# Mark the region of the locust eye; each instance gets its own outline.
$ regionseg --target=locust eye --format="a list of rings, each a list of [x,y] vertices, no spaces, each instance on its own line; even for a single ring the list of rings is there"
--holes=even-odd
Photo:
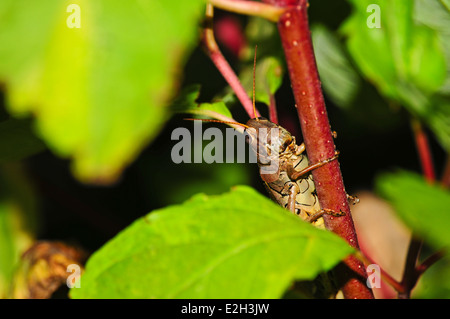
[[[290,139],[286,139],[283,144],[283,150],[284,150],[291,144],[292,140]]]
[[[279,147],[278,151],[281,153],[287,150],[287,149],[292,142],[292,139],[287,137],[284,138],[279,142],[283,143],[279,145]]]
[[[245,131],[244,137],[245,135],[245,142],[249,144],[251,144],[252,140],[252,139],[251,135],[246,132]]]

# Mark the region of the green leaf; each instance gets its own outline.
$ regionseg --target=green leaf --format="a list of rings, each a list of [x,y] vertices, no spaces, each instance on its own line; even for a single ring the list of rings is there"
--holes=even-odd
[[[281,60],[275,56],[268,56],[264,57],[257,57],[257,61],[255,75],[255,100],[267,104],[265,105],[270,105],[270,101],[282,84],[284,72],[284,67]],[[253,60],[250,61],[246,61],[246,65],[244,66],[239,74],[239,78],[248,95],[251,97],[253,96]],[[217,97],[227,105],[231,106],[239,102],[234,92],[231,88],[227,87],[222,94]]]
[[[0,299],[9,297],[14,271],[19,261],[20,257],[26,249],[30,247],[34,239],[34,234],[36,230],[36,199],[32,190],[24,174],[23,168],[19,165],[15,163],[13,164],[2,164],[0,167]]]
[[[443,258],[429,268],[421,275],[420,280],[417,286],[413,291],[412,297],[415,299],[450,299],[450,261],[447,255],[443,257]]]
[[[151,0],[134,1],[106,0],[91,1],[76,0],[69,3],[79,5],[80,28],[69,28],[68,21],[72,21],[77,11],[67,12],[69,2],[46,0],[35,2],[23,0],[9,0],[0,2],[0,74],[0,80],[6,84],[9,110],[15,115],[36,114],[38,132],[54,152],[65,157],[73,157],[74,173],[83,181],[110,182],[117,178],[121,171],[159,131],[167,118],[168,110],[165,106],[173,94],[178,81],[177,76],[187,55],[196,43],[198,21],[204,10],[204,0],[155,1]]]
[[[345,23],[341,30],[347,37],[347,47],[354,61],[364,76],[372,82],[384,96],[405,106],[409,112],[422,119],[434,132],[444,148],[450,149],[450,126],[442,124],[450,121],[450,109],[440,105],[432,105],[438,101],[433,97],[443,93],[448,77],[448,61],[445,50],[445,44],[450,41],[449,33],[444,37],[435,30],[423,24],[416,23],[414,6],[416,2],[408,0],[389,1],[385,0],[350,0],[354,8],[353,13]],[[381,28],[371,28],[368,24],[376,15],[377,11],[368,12],[369,5],[378,5]],[[443,110],[437,115],[432,111],[436,108]],[[439,117],[444,117],[444,122]]]
[[[426,115],[425,120],[432,127],[435,134],[438,139],[446,150],[450,152],[450,95],[434,95],[430,100],[430,112]]]
[[[31,245],[32,239],[29,233],[23,230],[23,222],[21,212],[17,212],[17,210],[13,203],[2,201],[0,203],[0,298],[2,299],[7,297],[9,292],[13,276],[14,270],[19,260],[21,254]]]
[[[271,97],[274,95],[282,83],[284,71],[281,61],[278,58],[271,56],[261,58],[257,61],[255,73],[255,99],[269,106]],[[247,66],[239,75],[243,85],[247,90],[248,95],[252,97],[253,91],[253,63],[251,66]]]
[[[30,121],[13,119],[9,119],[0,123],[0,162],[19,160],[39,152],[45,149],[44,143],[34,135],[30,126]]]
[[[400,171],[396,173],[385,174],[378,177],[376,183],[378,192],[391,203],[401,218],[416,232],[425,237],[435,248],[450,247],[450,235],[448,231],[448,225],[450,225],[450,192],[437,185],[431,185],[426,182],[423,177],[417,174],[405,171]]]
[[[228,191],[232,186],[241,184],[248,185],[251,183],[251,167],[249,164],[231,163],[216,163],[212,164],[202,163],[181,163],[174,166],[169,153],[161,152],[164,154],[153,154],[144,158],[141,168],[143,185],[149,195],[147,199],[150,202],[156,207],[163,207],[175,203],[180,203],[188,199],[197,193],[202,192],[208,195],[216,195]],[[173,180],[177,181],[176,191],[168,192],[167,189],[173,186]],[[157,170],[153,169],[158,166]]]
[[[248,23],[245,30],[245,34],[248,41],[248,45],[245,52],[245,60],[253,66],[254,50],[256,44],[258,46],[257,53],[257,57],[267,57],[271,56],[284,61],[284,54],[278,32],[277,25],[263,18],[254,16],[248,18]]]
[[[450,94],[450,18],[450,3],[448,0],[444,1],[434,0],[415,0],[414,13],[414,18],[416,22],[423,24],[431,28],[437,32],[440,38],[444,48],[447,68],[447,75],[445,83],[441,89],[441,93]]]
[[[245,30],[248,43],[244,51],[240,56],[241,64],[239,67],[239,78],[248,95],[252,98],[253,90],[253,73],[255,46],[257,44],[257,59],[255,79],[255,100],[270,105],[270,100],[282,84],[283,78],[285,71],[284,54],[279,37],[276,25],[268,20],[258,17],[250,17]],[[218,97],[228,105],[232,106],[239,102],[231,88],[227,87]]]
[[[173,113],[184,113],[207,116],[209,117],[213,114],[211,112],[217,113],[223,115],[227,117],[232,118],[231,114],[225,103],[221,101],[213,103],[200,103],[196,101],[200,93],[200,85],[192,85],[183,89],[176,99],[171,103],[170,108]]]
[[[327,94],[340,106],[346,108],[350,107],[355,98],[360,86],[361,81],[356,71],[355,71],[338,40],[325,26],[317,25],[312,30],[312,38],[314,46],[314,50],[320,76],[324,88]]]
[[[81,278],[81,288],[71,290],[71,297],[76,298],[279,298],[294,279],[313,279],[318,273],[328,270],[352,251],[351,247],[333,233],[315,228],[267,199],[249,187],[240,186],[220,196],[208,196],[199,194],[183,204],[158,210],[138,220],[99,250],[88,261],[85,274]]]

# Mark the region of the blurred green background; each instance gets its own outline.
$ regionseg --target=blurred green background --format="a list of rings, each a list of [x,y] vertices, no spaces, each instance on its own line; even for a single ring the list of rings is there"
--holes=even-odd
[[[234,97],[230,95],[225,81],[198,44],[198,33],[203,10],[203,1],[181,1],[179,6],[147,1],[149,8],[126,8],[117,1],[92,5],[79,1],[83,12],[93,12],[82,17],[82,27],[77,35],[66,35],[52,25],[68,16],[65,10],[56,14],[45,10],[66,8],[66,3],[56,6],[50,1],[44,1],[35,7],[48,30],[42,33],[51,38],[52,44],[38,52],[29,49],[48,40],[30,25],[22,29],[16,23],[27,16],[34,7],[22,10],[18,1],[3,1],[0,5],[0,80],[2,90],[0,117],[1,189],[0,218],[0,290],[5,287],[20,253],[34,240],[58,240],[79,245],[92,253],[135,220],[153,210],[182,202],[197,193],[220,194],[239,184],[249,185],[266,194],[255,164],[173,164],[169,152],[176,142],[171,140],[171,132],[178,127],[193,128],[192,123],[183,120],[185,115],[171,114],[167,106],[183,87],[193,84],[201,84],[199,103],[225,98],[235,120],[246,123],[248,117]],[[314,42],[332,130],[338,133],[336,143],[345,184],[349,195],[364,190],[373,190],[377,174],[397,168],[422,173],[411,127],[411,117],[419,118],[427,132],[437,175],[441,176],[447,160],[450,122],[448,78],[450,14],[449,1],[410,1],[415,5],[397,5],[382,1],[361,1],[311,0],[309,10]],[[283,66],[282,53],[275,27],[265,22],[216,10],[217,40],[225,56],[235,70],[245,72],[252,64],[253,45],[257,42],[260,59],[273,55]],[[301,140],[294,102],[287,73],[285,71],[276,96],[280,123]],[[371,30],[358,24],[369,14],[363,10],[369,3],[378,2],[382,9],[382,31],[387,40],[369,39]],[[235,27],[248,36],[239,45],[228,39]],[[386,52],[381,45],[402,43]],[[148,23],[157,13],[163,16],[157,22]],[[431,60],[417,70],[417,61]],[[267,116],[265,106],[259,102],[258,108]],[[12,30],[21,36],[16,41],[11,36]],[[435,85],[427,79],[443,79]],[[49,82],[32,86],[38,79]],[[71,83],[78,83],[80,87],[69,88]],[[431,297],[450,297],[436,293]],[[72,45],[80,50],[65,50]],[[204,123],[204,127],[221,126]]]

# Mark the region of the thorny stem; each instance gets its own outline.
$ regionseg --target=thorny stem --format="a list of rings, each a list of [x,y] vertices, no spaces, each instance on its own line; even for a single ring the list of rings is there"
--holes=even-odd
[[[335,147],[324,101],[314,55],[308,22],[307,9],[308,4],[306,0],[264,0],[264,2],[284,7],[285,11],[278,22],[278,27],[285,54],[298,113],[304,140],[309,158],[312,164],[334,156]],[[333,161],[327,165],[323,166],[312,172],[320,203],[322,208],[345,213],[343,217],[336,217],[325,214],[324,218],[326,227],[346,240],[351,246],[358,248],[357,238],[338,161]],[[363,263],[354,256],[350,256],[336,269],[338,280],[345,298],[352,299],[356,298],[365,299],[373,299],[373,293],[371,289],[366,286],[367,275]]]
[[[249,15],[257,16],[262,17],[274,22],[277,22],[285,10],[282,8],[259,2],[251,1],[222,0],[209,0],[209,2],[216,7],[222,9],[232,12]]]
[[[250,118],[254,118],[253,104],[235,73],[221,52],[215,40],[213,29],[213,7],[211,4],[207,4],[205,26],[202,37],[202,41],[210,58],[232,89],[248,114]],[[258,112],[256,116],[260,116]]]

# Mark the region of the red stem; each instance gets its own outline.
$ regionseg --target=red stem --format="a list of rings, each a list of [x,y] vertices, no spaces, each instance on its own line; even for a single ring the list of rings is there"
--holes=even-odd
[[[276,103],[275,97],[273,94],[269,94],[270,101],[269,106],[269,117],[271,122],[278,124],[278,119]]]
[[[444,170],[443,175],[442,173],[441,183],[444,188],[450,188],[450,155],[448,155],[446,164]]]
[[[398,295],[398,299],[410,299],[411,292],[417,282],[418,278],[417,270],[416,268],[417,262],[423,243],[422,241],[417,239],[413,237],[410,242],[407,254],[406,262],[405,263],[404,272],[402,277],[401,284],[404,288],[403,291],[399,291]]]
[[[400,283],[396,280],[382,268],[380,268],[380,272],[381,276],[385,282],[392,286],[397,292],[402,292],[405,290],[402,284]],[[373,264],[378,264],[368,256],[366,256],[360,252],[358,254],[357,252],[357,257],[364,263],[368,265]]]
[[[316,163],[335,156],[335,147],[324,101],[314,55],[308,22],[307,9],[308,4],[306,0],[263,0],[266,2],[287,8],[278,23],[278,27],[287,62],[292,87],[296,103],[304,140],[309,158],[311,163]],[[343,217],[324,216],[326,227],[346,240],[351,246],[358,248],[357,238],[338,161],[332,162],[313,171],[313,175],[320,203],[322,208],[345,213]],[[372,290],[366,286],[367,274],[363,263],[354,256],[349,256],[337,269],[344,297],[350,299],[358,298],[365,299],[373,299]]]
[[[250,118],[254,118],[254,113],[253,104],[235,73],[221,52],[215,40],[213,28],[213,8],[211,4],[208,3],[206,13],[206,25],[203,32],[202,41],[210,58],[232,89],[248,114]],[[259,112],[256,110],[256,116],[260,116]]]
[[[420,276],[429,266],[423,267],[417,266],[417,261],[419,257],[423,241],[413,237],[409,246],[402,279],[401,284],[404,288],[403,292],[399,290],[398,299],[409,299],[411,295],[411,291],[415,286]],[[426,134],[419,120],[412,118],[411,124],[422,169],[424,176],[428,183],[434,183],[435,179],[435,172],[431,152]],[[431,259],[434,263],[435,259]],[[440,256],[439,254],[435,256]]]
[[[444,251],[438,251],[436,252],[430,256],[425,260],[417,267],[417,271],[418,275],[421,275],[422,274],[437,261],[444,257]]]
[[[434,168],[433,161],[429,145],[427,135],[418,119],[412,119],[412,127],[419,156],[422,168],[423,173],[427,181],[431,183],[435,181],[435,172]]]

